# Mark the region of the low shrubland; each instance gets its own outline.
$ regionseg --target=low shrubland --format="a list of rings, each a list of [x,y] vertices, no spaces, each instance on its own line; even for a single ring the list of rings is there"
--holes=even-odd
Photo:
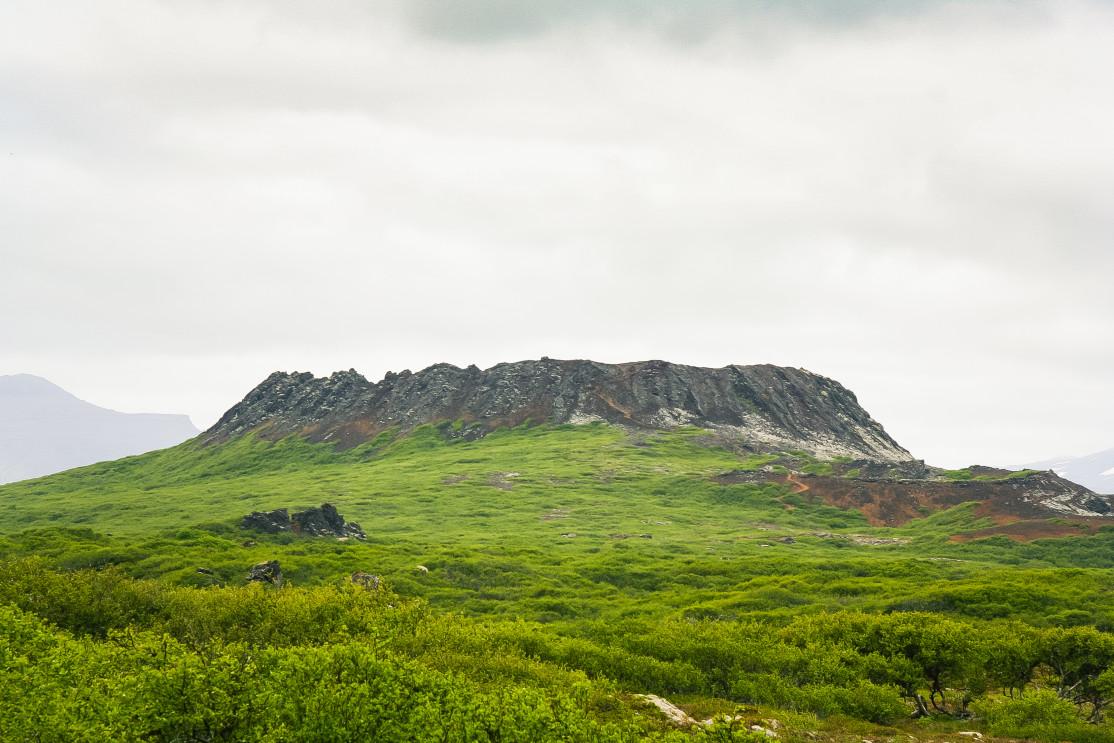
[[[634,695],[647,693],[717,704],[723,710],[758,708],[811,715],[820,720],[854,719],[886,726],[910,720],[964,720],[995,733],[1056,740],[1083,735],[1096,741],[1112,733],[1103,715],[1114,696],[1114,637],[1090,627],[1038,628],[1014,621],[981,621],[921,612],[881,614],[846,612],[799,616],[783,622],[666,619],[584,623],[560,628],[531,622],[484,619],[434,611],[424,602],[347,583],[277,589],[263,586],[191,588],[125,577],[117,569],[58,571],[35,558],[0,563],[0,646],[5,690],[0,728],[11,740],[624,740],[684,736],[747,736],[742,728],[674,730],[639,707]]]
[[[538,427],[499,431],[480,441],[455,441],[432,426],[401,438],[388,434],[348,452],[293,439],[272,443],[248,437],[219,447],[181,447],[0,488],[0,737],[6,740],[745,740],[776,717],[781,739],[933,739],[962,730],[1036,740],[1113,740],[1108,707],[1114,694],[1113,528],[1054,540],[952,539],[988,525],[969,503],[892,528],[872,526],[861,513],[831,507],[776,483],[717,482],[719,473],[771,466],[772,457],[717,449],[693,430],[634,436],[606,426]],[[253,510],[317,505],[329,501],[368,532],[366,541],[251,533],[238,528],[239,517]],[[667,697],[701,719],[723,714],[720,725],[677,728],[639,699],[644,693]],[[287,580],[281,588],[244,583],[250,565],[278,559]],[[377,591],[351,584],[356,570],[382,577]]]

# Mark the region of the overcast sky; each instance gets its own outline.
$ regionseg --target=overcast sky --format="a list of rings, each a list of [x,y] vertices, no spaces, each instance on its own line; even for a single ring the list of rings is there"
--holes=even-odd
[[[0,373],[39,373],[91,402],[129,412],[185,412],[204,428],[273,369],[325,372],[354,367],[369,377],[443,361],[484,366],[543,355],[617,361],[656,358],[701,365],[768,362],[802,367],[839,379],[914,454],[941,465],[1006,464],[1114,447],[1114,4],[1107,2],[805,2],[517,0],[178,0],[5,0],[0,6]]]

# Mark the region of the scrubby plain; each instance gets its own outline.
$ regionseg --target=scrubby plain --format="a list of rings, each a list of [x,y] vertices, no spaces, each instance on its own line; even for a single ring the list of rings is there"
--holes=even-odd
[[[892,528],[874,527],[858,512],[826,506],[788,484],[718,483],[719,473],[767,467],[777,456],[733,453],[697,429],[637,432],[610,425],[520,426],[466,442],[447,424],[386,435],[347,451],[290,437],[274,443],[250,436],[207,447],[194,443],[0,488],[0,658],[3,668],[0,733],[10,740],[743,740],[774,727],[782,740],[958,740],[957,731],[1046,740],[1114,740],[1106,712],[1114,687],[1114,529],[1023,543],[1000,537],[954,541],[989,525],[966,504]],[[364,527],[367,541],[246,533],[237,524],[250,511],[325,503]],[[676,727],[640,698],[641,693],[665,696],[699,721],[721,715],[719,724]],[[287,582],[280,588],[243,584],[251,564],[279,559]],[[347,580],[357,570],[382,576],[382,588],[371,592]]]

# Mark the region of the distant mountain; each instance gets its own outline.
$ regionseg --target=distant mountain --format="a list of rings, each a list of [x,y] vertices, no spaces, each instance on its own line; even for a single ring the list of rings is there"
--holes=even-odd
[[[1027,468],[1034,469],[1053,470],[1060,476],[1084,486],[1098,493],[1114,494],[1114,448],[1076,458],[1069,457],[1047,460],[1027,465]]]
[[[223,416],[202,441],[223,441],[253,430],[270,439],[296,433],[318,441],[335,441],[343,447],[357,445],[390,428],[406,431],[427,423],[458,422],[462,438],[480,438],[493,429],[527,423],[573,423],[604,422],[636,428],[663,429],[690,426],[706,428],[753,450],[804,450],[823,457],[843,456],[884,461],[913,460],[859,404],[853,393],[835,381],[802,369],[763,365],[704,368],[659,361],[607,364],[586,360],[543,359],[500,364],[485,370],[438,364],[417,372],[389,373],[375,384],[352,369],[319,379],[308,373],[273,373]]]
[[[196,435],[198,431],[187,416],[163,414],[127,414],[105,409],[81,400],[45,379],[32,375],[21,374],[0,376],[0,483],[33,478],[71,468],[172,446]]]

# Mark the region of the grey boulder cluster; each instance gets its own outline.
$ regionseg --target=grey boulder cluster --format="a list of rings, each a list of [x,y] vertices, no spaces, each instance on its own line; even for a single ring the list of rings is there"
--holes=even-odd
[[[290,532],[309,536],[366,539],[366,535],[358,523],[346,522],[333,505],[325,502],[321,506],[294,512],[292,516],[285,507],[265,512],[257,511],[244,516],[240,523],[240,528],[266,533],[275,533]]]

